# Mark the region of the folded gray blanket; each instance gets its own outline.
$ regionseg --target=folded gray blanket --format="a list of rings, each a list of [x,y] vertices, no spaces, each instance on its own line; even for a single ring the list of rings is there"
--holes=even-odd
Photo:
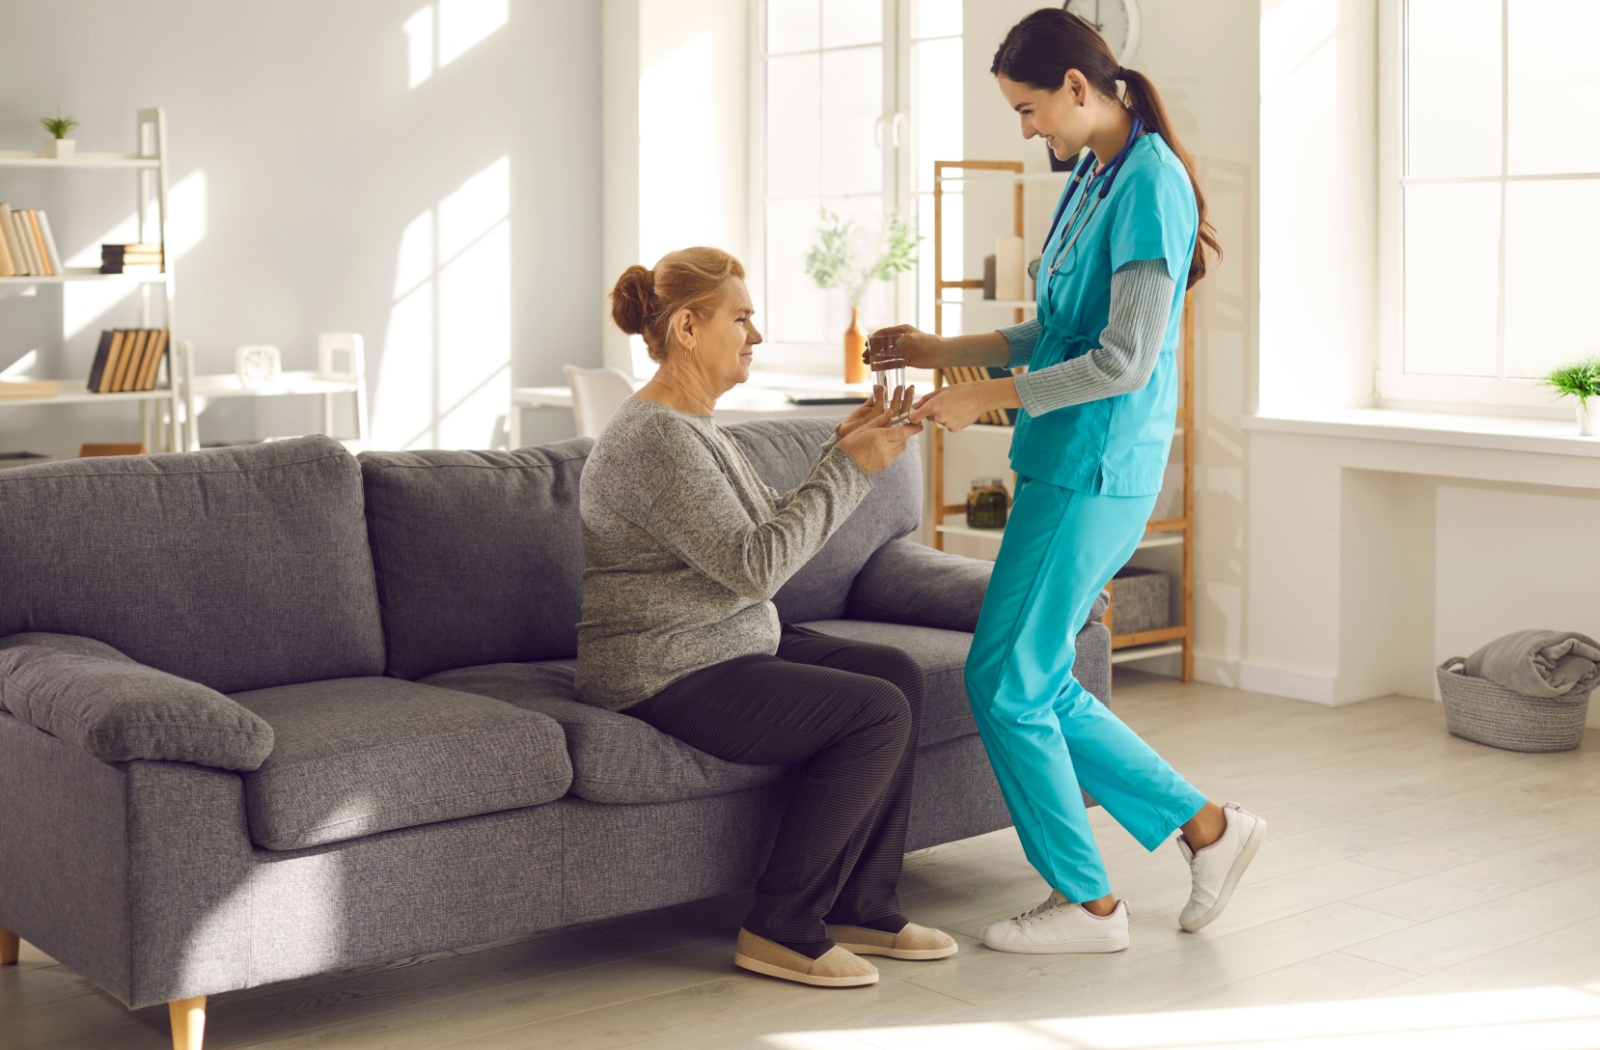
[[[1463,674],[1488,679],[1506,688],[1527,696],[1549,698],[1585,694],[1600,683],[1600,642],[1580,633],[1543,630],[1525,630],[1510,634],[1491,642],[1465,659]]]

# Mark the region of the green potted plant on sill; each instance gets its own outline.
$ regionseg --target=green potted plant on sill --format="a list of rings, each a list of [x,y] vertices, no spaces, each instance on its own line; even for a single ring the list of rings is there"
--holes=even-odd
[[[66,137],[69,132],[80,124],[74,118],[60,116],[59,107],[56,117],[39,117],[39,123],[52,136],[44,141],[43,156],[60,159],[73,157],[75,150],[75,140]]]
[[[916,246],[923,239],[913,234],[909,224],[896,213],[888,213],[875,244],[869,243],[869,235],[851,219],[838,216],[823,207],[817,243],[807,254],[805,262],[807,272],[822,290],[839,289],[845,292],[851,305],[851,324],[844,335],[844,376],[847,383],[866,382],[867,369],[862,360],[867,335],[860,322],[860,305],[871,282],[889,282],[900,274],[910,271],[917,263]]]
[[[1591,397],[1600,399],[1600,356],[1594,356],[1555,369],[1542,379],[1542,384],[1556,390],[1558,396],[1575,397],[1580,436],[1600,436],[1600,400],[1592,405],[1588,402]]]

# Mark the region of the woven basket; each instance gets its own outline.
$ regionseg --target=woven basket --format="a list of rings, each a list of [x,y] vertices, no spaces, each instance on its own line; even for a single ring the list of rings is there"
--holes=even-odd
[[[1553,752],[1578,748],[1582,739],[1590,694],[1588,690],[1558,698],[1534,698],[1509,690],[1487,679],[1468,676],[1459,672],[1466,660],[1454,656],[1438,667],[1437,676],[1444,704],[1448,731],[1455,736],[1504,749],[1523,752]]]

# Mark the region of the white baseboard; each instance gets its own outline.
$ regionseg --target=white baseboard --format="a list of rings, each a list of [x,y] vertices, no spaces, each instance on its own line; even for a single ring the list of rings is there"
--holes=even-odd
[[[1238,667],[1238,688],[1247,691],[1330,706],[1338,706],[1336,678],[1277,668],[1248,662],[1241,662]]]
[[[1195,653],[1192,658],[1192,667],[1194,679],[1199,682],[1232,688],[1240,688],[1240,664],[1238,660],[1224,658]]]

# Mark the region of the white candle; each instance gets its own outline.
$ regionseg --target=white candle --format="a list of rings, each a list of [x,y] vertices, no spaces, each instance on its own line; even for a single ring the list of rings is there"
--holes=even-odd
[[[1025,278],[1024,246],[1022,237],[1002,237],[996,239],[996,285],[995,298],[1002,300],[1019,300],[1023,298]]]

